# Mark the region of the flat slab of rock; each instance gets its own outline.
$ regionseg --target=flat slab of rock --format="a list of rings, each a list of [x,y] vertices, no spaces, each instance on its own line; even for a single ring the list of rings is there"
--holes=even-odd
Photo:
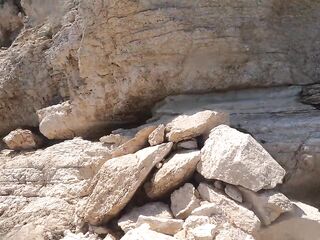
[[[175,191],[171,194],[171,209],[173,213],[176,218],[185,219],[189,216],[194,209],[200,206],[200,200],[197,195],[199,194],[192,184],[188,183],[185,184],[185,185]]]
[[[179,186],[187,181],[195,171],[197,164],[200,160],[200,151],[183,151],[185,152],[176,153],[166,161],[163,165],[153,176],[149,182],[145,184],[145,190],[147,194],[150,198],[159,198],[172,191]]]
[[[131,154],[109,160],[102,166],[96,177],[94,190],[93,191],[89,198],[84,211],[84,220],[94,225],[110,220],[122,210],[130,200],[155,165],[163,159],[170,151],[172,147],[173,143],[169,143],[160,145],[152,147],[146,148],[137,152],[136,154]]]
[[[137,226],[140,226],[144,224],[147,224],[151,230],[161,233],[169,235],[173,235],[180,231],[182,229],[184,221],[179,219],[174,219],[158,217],[148,216],[144,216],[142,215],[138,217]]]
[[[5,137],[4,136],[3,140],[9,148],[9,149],[16,150],[23,150],[34,149],[40,147],[43,141],[40,136],[37,135],[33,133],[29,130],[18,129],[11,132]]]
[[[149,135],[148,140],[149,144],[152,146],[158,145],[164,142],[165,134],[165,125],[163,124],[161,124]]]
[[[149,229],[148,230],[148,225],[145,224],[135,229],[131,230],[124,235],[121,239],[122,240],[175,240],[175,238],[171,237],[171,236],[156,232]]]
[[[221,193],[216,190],[212,187],[205,183],[200,183],[199,188],[198,186],[198,191],[202,199],[216,204],[223,213],[226,219],[232,224],[236,226],[246,232],[250,234],[255,233],[260,229],[260,221],[253,212],[246,208],[238,204]]]
[[[165,218],[170,219],[172,218],[172,214],[170,208],[169,210],[169,206],[164,203],[160,202],[151,202],[153,203],[148,203],[144,205],[141,207],[136,207],[121,217],[118,222],[118,226],[125,232],[127,232],[132,229],[136,228],[136,224],[138,220],[139,216],[143,215],[144,216],[148,216]]]
[[[178,142],[209,133],[211,129],[221,124],[229,124],[229,114],[222,112],[218,112],[206,110],[206,111],[199,112],[194,114],[187,115],[183,115],[179,116],[166,125],[166,131],[167,133],[166,136],[170,142]]]
[[[197,167],[197,171],[203,176],[208,179],[216,179],[235,185],[239,185],[254,191],[258,191],[262,189],[273,189],[277,184],[282,183],[282,180],[285,175],[285,171],[271,156],[252,136],[240,132],[225,125],[221,125],[211,130],[209,137],[201,151],[201,160]]]

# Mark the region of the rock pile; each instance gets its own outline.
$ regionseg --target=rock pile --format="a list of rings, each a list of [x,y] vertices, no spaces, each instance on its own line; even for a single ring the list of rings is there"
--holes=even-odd
[[[12,240],[17,239],[114,240],[227,240],[320,239],[320,214],[318,210],[307,205],[290,200],[277,189],[283,181],[286,172],[253,137],[228,126],[229,122],[228,114],[206,110],[182,115],[162,122],[151,122],[136,129],[119,129],[108,135],[100,138],[100,142],[93,142],[77,138],[59,143],[45,149],[22,153],[6,150],[2,150],[0,157],[0,239]],[[298,230],[288,227],[294,224],[301,226]],[[294,238],[299,234],[305,238]]]

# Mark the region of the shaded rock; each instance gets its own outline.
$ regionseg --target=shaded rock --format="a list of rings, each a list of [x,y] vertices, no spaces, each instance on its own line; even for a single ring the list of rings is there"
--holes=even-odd
[[[287,197],[281,193],[273,191],[264,191],[263,193],[259,194],[243,188],[240,189],[245,199],[245,201],[250,203],[253,207],[254,211],[264,225],[270,225],[274,221],[282,214],[286,212],[289,212],[293,210],[293,205]]]
[[[230,185],[226,185],[225,189],[224,190],[226,194],[227,195],[234,200],[241,203],[243,201],[241,192],[240,191],[237,187]]]
[[[222,211],[225,218],[228,221],[244,231],[251,234],[256,233],[260,228],[260,220],[256,217],[254,213],[248,209],[238,204],[213,188],[207,184],[201,183],[198,188],[199,193],[202,199],[216,204]]]
[[[99,139],[99,141],[107,145],[108,147],[109,145],[111,149],[113,149],[120,146],[121,145],[130,140],[130,138],[126,136],[122,136],[121,134],[109,134],[111,135],[104,136]]]
[[[197,167],[197,171],[207,179],[217,179],[235,185],[240,185],[254,191],[258,191],[262,189],[267,189],[274,188],[278,183],[282,183],[282,180],[285,174],[285,170],[273,159],[268,152],[248,134],[242,133],[225,125],[221,125],[213,129],[210,134],[209,138],[205,143],[205,145],[201,151],[201,160]]]
[[[161,124],[150,134],[148,138],[148,143],[149,141],[150,146],[158,145],[164,142],[165,134],[165,125],[163,124]]]
[[[178,148],[176,149],[185,149],[189,150],[198,149],[198,144],[196,139],[189,139],[191,140],[187,140],[179,142],[178,142],[176,147]]]
[[[168,143],[166,144],[159,145],[152,147],[146,148],[137,152],[136,154],[131,154],[109,160],[102,166],[97,176],[95,181],[93,181],[94,189],[88,200],[87,204],[84,211],[84,219],[91,224],[95,225],[109,220],[119,213],[124,208],[155,165],[163,159],[170,151],[172,147],[172,143]]]
[[[43,142],[43,139],[39,136],[33,133],[29,130],[26,130],[18,129],[11,132],[5,137],[4,136],[3,140],[10,149],[15,150],[22,150],[35,149],[41,146]]]
[[[192,184],[188,183],[186,183],[186,184],[171,194],[171,209],[175,217],[183,219],[186,219],[191,213],[194,209],[200,206],[200,201],[198,198],[198,193],[197,191]]]
[[[210,111],[204,111],[196,113],[187,115],[183,115],[179,116],[171,121],[171,122],[167,124],[166,129],[167,132],[166,136],[170,142],[178,142],[202,135],[208,134],[211,129],[221,124],[228,124],[229,119],[229,115],[227,113]]]
[[[151,230],[161,233],[169,235],[173,235],[180,231],[182,228],[184,222],[183,220],[166,218],[160,217],[146,216],[140,215],[137,222],[136,226],[138,227],[144,224],[147,224]]]
[[[153,231],[148,228],[148,225],[145,224],[135,229],[131,230],[124,235],[121,239],[122,240],[152,240],[175,240],[175,238],[171,237],[171,236],[160,233]]]
[[[184,152],[180,152],[175,154],[167,160],[165,162],[161,168],[154,174],[150,181],[145,184],[145,190],[147,194],[150,198],[158,198],[170,192],[188,180],[196,169],[196,166],[200,159],[200,151],[186,151]]]
[[[124,232],[126,232],[135,228],[136,228],[136,222],[137,222],[140,215],[145,216],[149,216],[163,218],[168,218],[168,219],[172,218],[172,214],[169,208],[169,206],[161,202],[151,202],[153,203],[148,203],[144,205],[141,207],[136,207],[132,209],[132,210],[125,214],[118,220],[118,224]]]

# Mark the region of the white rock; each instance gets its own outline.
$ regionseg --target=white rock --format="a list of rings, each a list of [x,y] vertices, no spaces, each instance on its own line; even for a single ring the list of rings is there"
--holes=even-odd
[[[101,239],[97,236],[99,235],[94,234],[86,233],[88,234],[79,233],[75,233],[77,234],[70,232],[72,231],[67,231],[66,230],[65,235],[61,240],[97,240]]]
[[[193,139],[182,141],[177,143],[177,149],[186,149],[190,150],[194,149],[198,149],[198,145],[197,140],[193,138]]]
[[[4,136],[3,140],[10,149],[15,150],[21,150],[34,149],[40,147],[43,141],[40,136],[38,136],[30,131],[31,130],[26,130],[18,129],[11,132],[5,137]]]
[[[212,187],[205,183],[201,183],[198,188],[199,193],[202,199],[216,204],[223,213],[223,214],[228,221],[242,230],[251,234],[257,232],[260,228],[260,221],[253,212],[246,208],[238,204],[234,201],[225,196],[221,193],[220,193]]]
[[[240,229],[234,227],[229,224],[224,224],[222,228],[222,229],[219,230],[219,232],[215,238],[215,240],[254,240],[253,236],[249,234],[246,233]]]
[[[148,228],[148,225],[145,224],[135,229],[129,231],[120,239],[123,240],[174,240],[176,239],[168,235],[163,234],[153,231]]]
[[[186,183],[186,184],[171,194],[171,209],[175,217],[183,219],[186,219],[191,213],[194,209],[200,206],[200,201],[197,196],[198,195],[197,191],[192,184],[188,183]]]
[[[199,226],[191,230],[191,232],[195,240],[213,240],[216,233],[216,230],[217,226],[213,224],[206,224]]]
[[[198,227],[204,225],[208,224],[212,224],[214,223],[212,219],[206,216],[189,216],[185,221],[183,225],[183,231],[184,232],[180,233],[180,238],[183,239],[194,240],[195,238],[193,234],[193,230]]]
[[[209,137],[201,151],[201,160],[197,167],[197,171],[207,179],[216,179],[235,185],[239,185],[257,192],[262,189],[267,189],[274,188],[277,184],[282,183],[282,180],[285,174],[285,170],[273,159],[268,152],[248,134],[242,133],[225,125],[220,125],[212,130]]]
[[[221,124],[228,124],[229,120],[229,114],[222,112],[216,112],[207,110],[193,114],[179,116],[176,118],[165,127],[167,132],[166,136],[168,140],[174,142],[178,142],[202,135],[208,134],[211,129]]]
[[[158,145],[164,142],[165,134],[165,125],[163,124],[161,124],[149,135],[148,140],[149,144],[152,146]]]
[[[227,195],[234,200],[238,202],[243,202],[242,195],[240,191],[237,187],[230,185],[226,185],[225,189],[224,190]]]
[[[146,148],[137,152],[136,154],[131,154],[116,158],[111,159],[104,164],[95,178],[97,179],[93,181],[94,189],[89,199],[84,211],[84,219],[91,224],[95,225],[109,220],[119,213],[127,204],[155,165],[163,159],[170,151],[172,147],[172,143],[168,143],[166,144],[159,145],[152,147]]]
[[[166,218],[159,217],[147,216],[140,215],[137,222],[136,226],[140,226],[144,224],[147,224],[151,230],[161,233],[169,235],[173,235],[179,232],[182,228],[184,222],[183,220]]]
[[[191,215],[198,216],[206,216],[210,217],[215,214],[217,214],[221,212],[220,208],[214,203],[209,203],[209,202],[204,204],[200,203],[201,205],[201,206],[197,208],[192,211]]]
[[[179,186],[187,181],[191,177],[195,170],[198,162],[200,161],[200,151],[186,151],[184,152],[176,153],[171,157],[167,160],[165,162],[161,168],[154,174],[150,181],[145,184],[145,190],[147,194],[150,198],[159,198],[172,191]]]
[[[132,210],[125,214],[119,219],[118,224],[124,232],[126,232],[135,228],[136,227],[136,223],[140,215],[147,216],[159,217],[164,218],[168,218],[168,219],[172,218],[172,214],[169,208],[169,206],[161,202],[153,202],[145,204],[141,207],[136,207],[132,209]]]

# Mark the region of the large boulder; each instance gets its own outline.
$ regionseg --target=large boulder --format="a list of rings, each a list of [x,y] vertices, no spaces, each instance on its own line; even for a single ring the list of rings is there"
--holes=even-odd
[[[135,154],[131,154],[116,158],[111,159],[102,166],[93,183],[92,192],[90,195],[84,210],[84,220],[94,225],[101,223],[106,222],[118,214],[126,205],[130,200],[156,164],[162,160],[170,151],[172,147],[172,143],[168,143],[143,149],[139,151]]]
[[[33,133],[29,130],[26,130],[18,129],[11,132],[5,137],[4,136],[3,140],[10,149],[15,150],[23,150],[34,149],[40,147],[43,142],[43,139],[39,136]]]
[[[240,132],[225,125],[220,125],[212,130],[209,137],[201,151],[201,160],[197,167],[197,171],[207,179],[217,179],[235,185],[239,185],[257,192],[262,189],[273,189],[277,184],[282,183],[283,178],[285,175],[285,171],[271,156],[252,136]]]

